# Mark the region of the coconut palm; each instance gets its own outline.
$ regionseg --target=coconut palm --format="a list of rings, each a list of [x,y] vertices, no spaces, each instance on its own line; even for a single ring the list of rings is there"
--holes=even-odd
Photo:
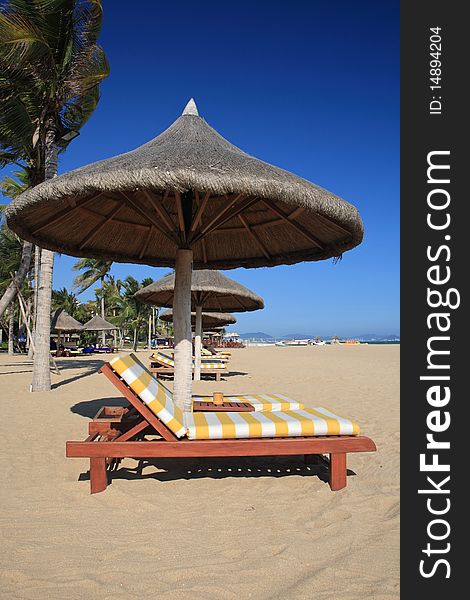
[[[136,350],[139,339],[139,334],[147,325],[150,307],[137,300],[134,296],[138,290],[154,282],[151,278],[146,278],[140,284],[133,276],[129,276],[124,280],[118,282],[121,290],[121,294],[118,314],[114,320],[119,326],[131,330],[133,334],[133,350]]]
[[[12,162],[34,166],[34,175],[49,180],[57,174],[58,155],[93,112],[99,99],[99,84],[109,73],[107,59],[97,40],[102,20],[102,0],[7,0],[0,10],[0,112],[6,116],[0,121],[0,159],[3,163]],[[44,249],[41,255],[35,342],[36,349],[33,372],[32,391],[50,390],[49,344],[50,336],[50,315],[54,253]]]
[[[53,310],[56,310],[60,308],[64,309],[71,317],[77,318],[80,306],[80,303],[77,297],[73,292],[69,292],[64,286],[62,289],[52,291],[52,295],[51,304]]]
[[[79,293],[81,293],[90,287],[100,279],[101,285],[101,289],[96,292],[98,300],[100,301],[101,307],[101,315],[104,320],[106,318],[105,311],[105,295],[103,287],[105,280],[108,275],[112,265],[112,262],[98,259],[82,258],[77,261],[73,267],[73,270],[84,271],[74,279],[73,288],[79,290]],[[102,342],[105,346],[105,333],[103,330],[102,335]]]
[[[2,291],[2,295],[0,298],[0,319],[7,307],[14,299],[17,293],[17,289],[21,287],[30,267],[32,251],[32,244],[26,241],[20,242],[15,234],[9,233],[6,225],[3,221],[1,225],[3,240],[10,238],[16,247],[18,245],[18,251],[14,253],[15,258],[14,265],[2,261],[1,269],[6,272],[6,279],[8,283]],[[13,198],[17,196],[25,190],[29,185],[28,174],[24,169],[15,173],[17,179],[7,176],[0,183],[0,193],[6,197]],[[5,281],[4,277],[0,277],[0,289]],[[14,273],[14,277],[12,281],[10,273]]]

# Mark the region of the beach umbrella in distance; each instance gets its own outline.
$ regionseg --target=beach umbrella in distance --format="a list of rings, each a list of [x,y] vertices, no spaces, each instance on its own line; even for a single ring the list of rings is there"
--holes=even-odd
[[[230,325],[235,324],[237,321],[234,315],[228,313],[204,312],[202,314],[202,330],[206,331],[213,328],[221,328]],[[174,322],[174,314],[171,309],[161,313],[160,318],[162,321],[169,322]],[[196,312],[191,312],[191,324],[195,329],[196,321]]]
[[[307,260],[314,261],[340,256],[360,243],[363,237],[363,225],[356,208],[330,192],[291,173],[250,156],[226,140],[199,116],[195,103],[191,100],[180,117],[159,136],[133,151],[88,165],[34,186],[13,200],[6,209],[6,217],[10,228],[22,238],[45,248],[76,256],[171,267],[175,267],[174,323],[175,333],[175,371],[174,396],[176,403],[186,411],[192,411],[192,354],[190,315],[191,293],[191,273],[193,268],[223,269],[291,264]]]
[[[62,333],[74,333],[83,331],[84,325],[78,321],[70,315],[63,309],[59,308],[53,313],[51,320],[51,331],[55,331],[58,335],[57,346],[59,346],[61,342],[61,337]]]
[[[251,311],[264,308],[264,303],[263,299],[247,288],[217,270],[202,269],[193,272],[191,284],[191,307],[195,314],[195,356],[194,379],[200,381],[201,362],[202,328],[203,328],[202,311],[221,311],[238,312]],[[172,273],[138,291],[135,295],[136,299],[146,303],[164,307],[172,307],[175,284],[175,275]]]
[[[113,324],[104,319],[100,315],[96,315],[83,325],[84,330],[89,331],[114,331],[118,328]]]
[[[83,330],[84,328],[83,324],[78,321],[70,315],[63,309],[59,308],[53,313],[51,321],[51,330],[57,332],[70,333],[79,332]]]

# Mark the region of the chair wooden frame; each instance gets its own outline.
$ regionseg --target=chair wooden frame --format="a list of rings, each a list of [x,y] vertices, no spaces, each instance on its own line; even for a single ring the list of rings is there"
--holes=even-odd
[[[371,452],[376,450],[375,442],[365,436],[330,436],[244,439],[198,440],[178,439],[154,413],[150,411],[142,401],[112,369],[109,364],[105,364],[100,370],[116,387],[130,403],[130,408],[118,407],[103,407],[95,418],[89,425],[89,436],[83,441],[67,441],[66,446],[66,457],[90,458],[90,493],[104,492],[108,483],[107,467],[113,463],[113,459],[134,458],[246,457],[251,456],[276,456],[303,455],[306,462],[317,462],[326,458],[317,455],[329,454],[328,469],[330,487],[333,492],[347,486],[346,456],[348,452]],[[141,438],[146,434],[158,434],[162,439],[149,441]]]

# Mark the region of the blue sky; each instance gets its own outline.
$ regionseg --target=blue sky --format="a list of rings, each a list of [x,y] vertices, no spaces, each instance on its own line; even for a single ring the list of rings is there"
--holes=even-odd
[[[61,172],[138,147],[161,132],[180,114],[190,96],[195,98],[201,115],[226,138],[250,154],[294,172],[326,188],[357,206],[365,224],[364,244],[345,254],[339,265],[329,261],[259,269],[238,269],[227,273],[265,298],[266,310],[236,315],[239,321],[232,331],[262,331],[276,335],[295,333],[354,336],[363,333],[399,333],[399,3],[395,1],[373,2],[321,1],[255,2],[182,1],[175,3],[143,1],[133,4],[104,0],[105,17],[101,40],[111,64],[111,76],[102,84],[102,97],[95,114],[61,159]],[[115,264],[112,271],[115,276],[159,277],[169,270],[142,266]],[[53,286],[71,288],[73,257],[57,257]]]

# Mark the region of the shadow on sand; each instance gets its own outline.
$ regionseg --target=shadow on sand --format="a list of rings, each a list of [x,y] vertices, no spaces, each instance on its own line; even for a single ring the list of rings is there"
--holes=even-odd
[[[109,484],[118,479],[131,480],[153,479],[161,482],[183,480],[207,479],[246,478],[303,476],[315,476],[325,483],[328,483],[328,472],[327,463],[316,465],[303,463],[303,457],[244,457],[181,459],[140,459],[135,467],[122,467],[119,462],[108,476]],[[89,472],[80,474],[78,481],[89,481]],[[347,475],[352,477],[357,474],[348,468]],[[152,471],[144,474],[144,469]]]
[[[70,408],[71,412],[87,418],[93,418],[103,406],[129,406],[129,403],[122,397],[110,397],[87,401],[78,402]]]
[[[106,361],[99,359],[90,359],[82,360],[61,358],[56,360],[58,366],[61,373],[68,370],[77,369],[84,369],[75,376],[64,379],[57,375],[55,376],[60,378],[51,385],[51,389],[56,389],[64,385],[66,385],[78,380],[94,374],[99,371],[99,370]]]

